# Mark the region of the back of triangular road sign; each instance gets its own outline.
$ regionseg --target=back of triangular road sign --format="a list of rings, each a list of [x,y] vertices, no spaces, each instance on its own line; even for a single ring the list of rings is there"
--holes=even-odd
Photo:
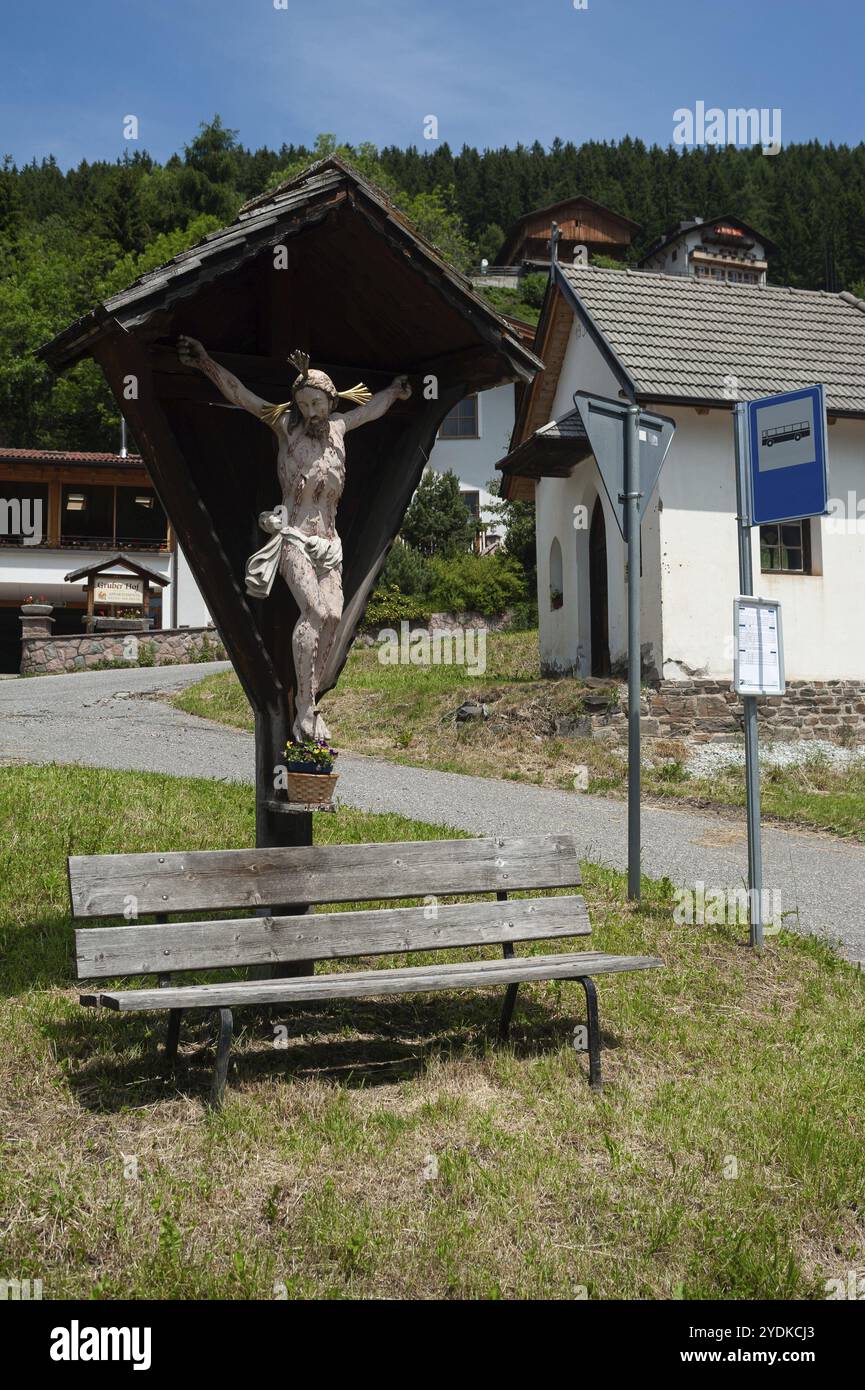
[[[577,392],[574,398],[621,534],[626,539],[625,508],[621,496],[624,492],[624,444],[628,405],[624,403]],[[639,511],[640,523],[645,516],[676,429],[675,423],[671,418],[640,410],[638,425],[640,493]]]

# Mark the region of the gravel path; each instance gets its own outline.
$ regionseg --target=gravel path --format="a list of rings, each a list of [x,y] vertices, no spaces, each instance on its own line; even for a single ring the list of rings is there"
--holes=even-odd
[[[166,702],[134,697],[181,688],[229,664],[218,664],[103,671],[0,681],[0,761],[82,763],[97,766],[250,782],[254,779],[252,736],[182,713]],[[343,754],[340,759],[339,799],[362,810],[389,811],[478,833],[573,831],[588,858],[620,869],[626,866],[626,807],[624,802],[515,783],[437,772]],[[788,925],[837,939],[848,957],[865,963],[865,847],[826,836],[768,825],[764,827],[764,884],[773,893]],[[643,868],[651,876],[667,875],[677,886],[736,889],[747,883],[747,852],[744,820],[684,808],[648,806],[643,811]]]
[[[829,764],[835,768],[855,767],[865,762],[865,747],[860,746],[845,748],[821,739],[808,739],[772,742],[761,733],[759,756],[761,766],[787,767]],[[745,761],[744,738],[731,744],[704,744],[694,750],[686,760],[687,770],[697,776],[710,776],[720,769],[733,764],[744,767]]]

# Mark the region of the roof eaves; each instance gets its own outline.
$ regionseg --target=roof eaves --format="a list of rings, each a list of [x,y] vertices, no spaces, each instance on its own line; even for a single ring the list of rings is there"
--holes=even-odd
[[[65,582],[74,582],[78,579],[88,574],[106,571],[118,566],[123,566],[139,576],[155,582],[164,587],[171,582],[169,578],[130,559],[120,552],[113,556],[95,564],[89,564],[68,573],[64,576]]]
[[[512,237],[517,228],[530,219],[552,213],[561,208],[576,203],[584,203],[595,209],[608,213],[619,221],[628,225],[635,231],[640,230],[640,224],[611,208],[584,194],[580,193],[567,198],[560,199],[553,203],[536,209],[532,209],[520,216],[513,225],[508,240]]]
[[[725,215],[708,219],[689,222],[663,233],[652,242],[640,258],[640,266],[650,256],[656,254],[673,242],[680,239],[689,232],[696,231],[719,224],[736,224],[761,242],[767,252],[774,254],[778,249],[777,244],[761,232],[734,215]]]
[[[550,322],[555,300],[556,288],[551,277],[548,281],[536,329],[532,350],[536,358],[541,364],[541,371],[523,394],[517,410],[508,449],[513,449],[515,445],[514,441],[520,438],[530,409],[533,390],[540,381],[540,377],[547,368],[540,354]]]
[[[558,463],[550,469],[548,476],[560,476],[591,455],[591,446],[578,411],[574,409],[534,431],[524,442],[495,463],[495,468],[506,475],[517,475],[537,478],[543,475],[543,460],[565,457],[570,461],[566,464]]]
[[[838,296],[842,301],[856,308],[861,312],[865,312],[865,301],[848,291],[841,291]]]
[[[556,263],[555,270],[557,280],[566,296],[585,325],[591,337],[618,379],[624,391],[633,402],[639,389],[637,381],[631,374],[602,331],[580,297],[578,292],[561,266]],[[609,272],[613,274],[625,274],[628,272]]]
[[[705,410],[718,410],[730,412],[737,402],[720,395],[705,393],[684,394],[672,385],[665,389],[641,390],[637,393],[637,403],[655,408],[665,404],[671,409],[694,408]],[[827,416],[847,419],[865,419],[865,407],[827,405]],[[760,389],[740,389],[738,401],[743,403],[762,399],[766,393]],[[781,393],[798,387],[786,385],[778,389]]]
[[[455,289],[462,298],[471,302],[462,310],[470,320],[477,318],[477,310],[489,328],[496,328],[501,336],[501,346],[507,345],[509,351],[517,350],[523,364],[518,375],[526,381],[543,369],[543,363],[521,340],[520,336],[475,288],[470,279],[444,258],[439,250],[414,228],[405,216],[371,185],[358,178],[358,188],[352,190],[352,197],[358,192],[375,206],[379,214],[384,213],[387,221],[397,232],[401,239],[408,239],[438,271],[442,281]],[[429,275],[419,263],[414,266],[422,274]]]

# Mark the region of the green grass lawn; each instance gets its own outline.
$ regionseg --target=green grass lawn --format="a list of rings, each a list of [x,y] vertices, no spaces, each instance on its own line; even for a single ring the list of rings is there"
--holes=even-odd
[[[865,1268],[865,1166],[863,1162],[865,979],[818,943],[781,934],[758,959],[743,946],[741,928],[674,926],[668,884],[648,885],[641,910],[626,906],[621,876],[586,866],[594,948],[661,955],[667,970],[606,978],[599,985],[606,1091],[594,1096],[571,1034],[583,1016],[580,986],[563,982],[528,987],[518,1006],[510,1048],[492,1047],[499,1000],[492,991],[317,1005],[284,1012],[239,1011],[236,1058],[223,1113],[204,1110],[213,1056],[207,1022],[184,1031],[178,1078],[162,1082],[157,1049],[165,1023],[160,1016],[100,1014],[77,1005],[64,866],[67,854],[251,845],[254,816],[249,788],[202,781],[66,767],[0,769],[3,872],[0,881],[0,1139],[0,1278],[42,1278],[45,1298],[575,1298],[820,1298],[827,1279]],[[343,811],[316,819],[316,834],[335,841],[441,837],[446,831],[420,823]],[[288,1027],[288,1049],[273,1047],[275,1021]]]
[[[470,677],[462,666],[382,666],[374,649],[354,648],[336,687],[323,702],[336,744],[345,749],[412,765],[573,789],[576,768],[588,768],[588,792],[616,796],[626,794],[627,752],[588,737],[564,738],[553,733],[556,719],[580,717],[582,682],[573,679],[547,680],[540,676],[536,631],[487,635],[487,669],[483,677]],[[840,770],[818,757],[799,767],[765,769],[762,781],[763,815],[865,841],[865,764]],[[707,777],[688,776],[682,764],[687,751],[682,743],[645,740],[643,784],[644,794],[702,805],[745,806],[744,769],[732,765]],[[251,731],[253,718],[236,676],[230,672],[210,676],[174,696],[174,704],[191,713]],[[464,700],[489,701],[490,721],[455,724],[450,715]]]

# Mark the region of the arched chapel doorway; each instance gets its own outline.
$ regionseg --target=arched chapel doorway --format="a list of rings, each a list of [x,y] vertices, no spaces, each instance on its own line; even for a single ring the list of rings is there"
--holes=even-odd
[[[604,678],[610,674],[607,556],[605,520],[601,501],[599,496],[595,502],[591,518],[589,538],[589,572],[591,675]]]

